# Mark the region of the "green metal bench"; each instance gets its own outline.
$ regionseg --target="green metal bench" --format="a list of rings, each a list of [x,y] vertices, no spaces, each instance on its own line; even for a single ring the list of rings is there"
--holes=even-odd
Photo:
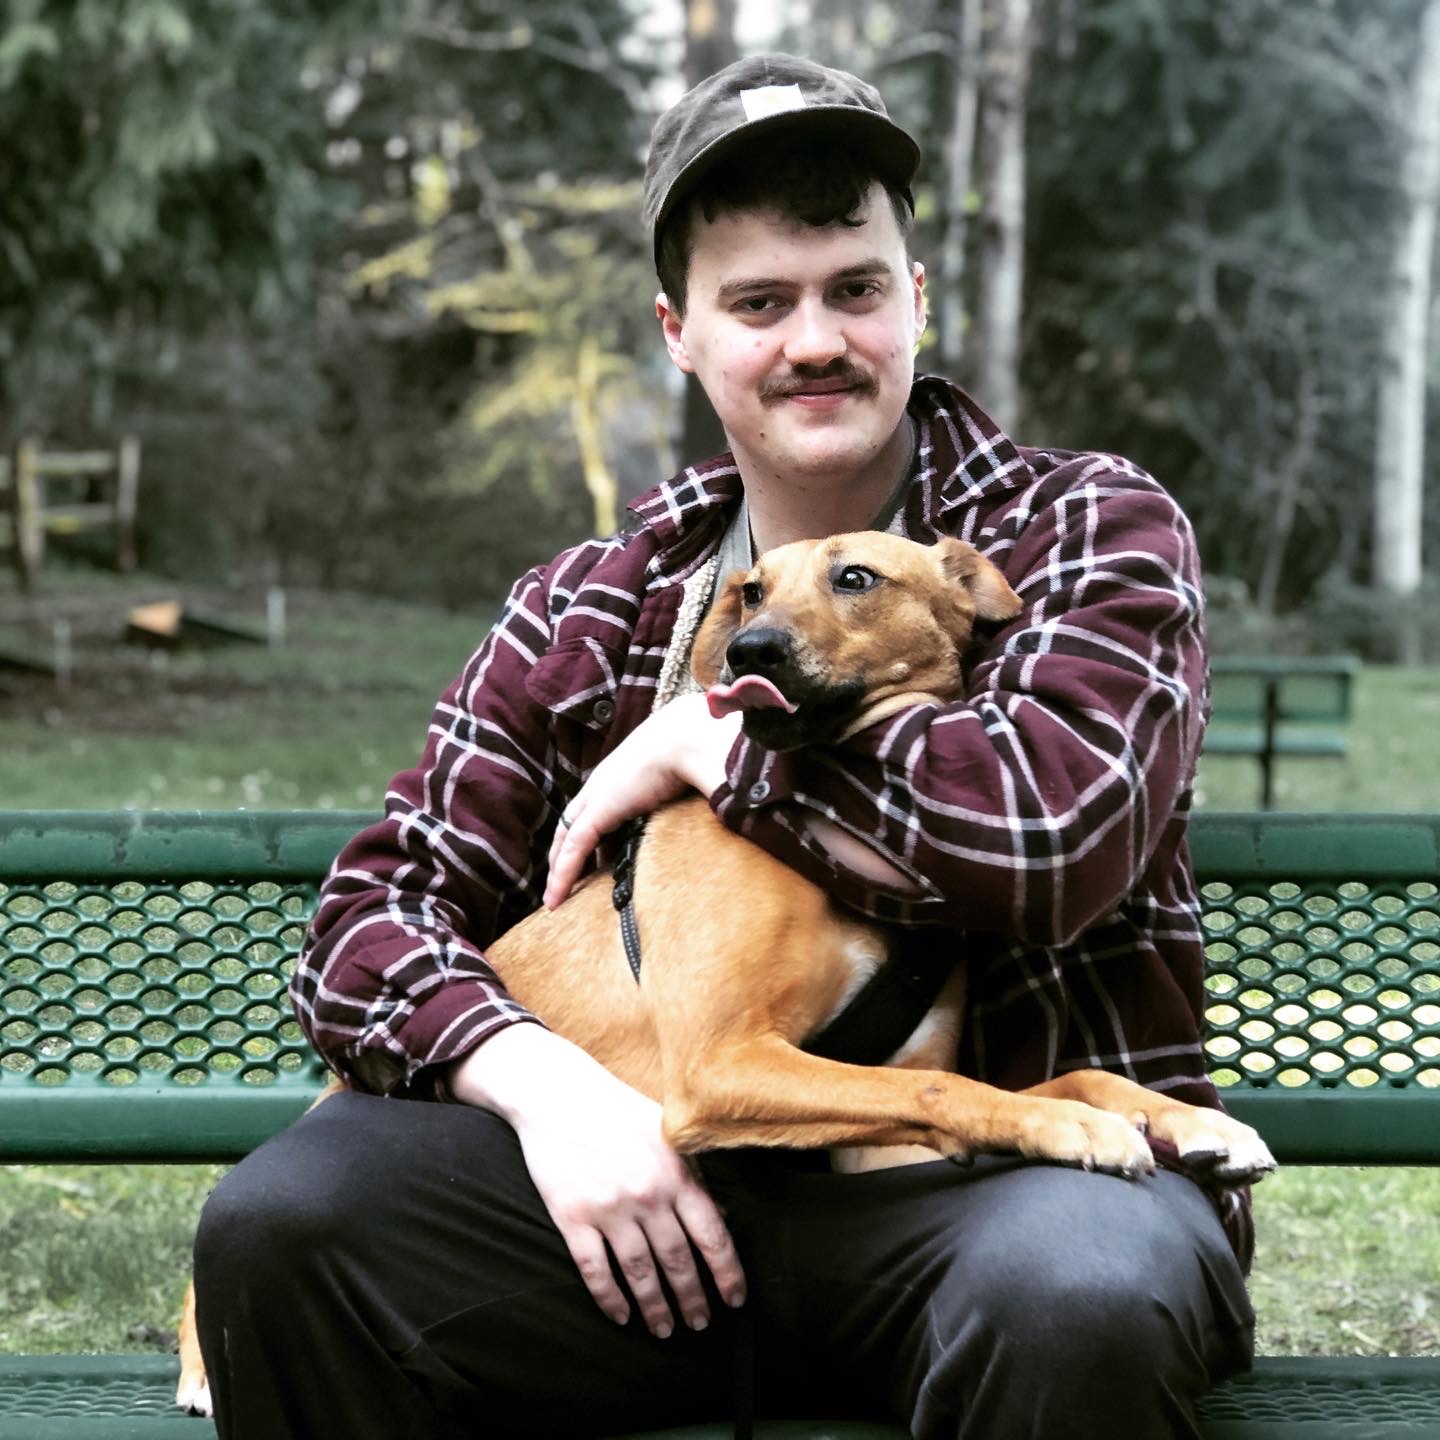
[[[300,1114],[320,1085],[322,1072],[290,1016],[284,986],[325,868],[342,843],[372,817],[356,814],[56,814],[0,814],[0,1162],[230,1161]],[[1311,1164],[1440,1164],[1440,817],[1201,815],[1193,830],[1209,940],[1209,1056],[1233,1112],[1259,1127],[1282,1161]],[[1253,1374],[1223,1387],[1205,1403],[1204,1433],[1212,1439],[1440,1436],[1440,1359],[1261,1358]],[[81,1437],[133,1440],[213,1436],[213,1427],[170,1408],[177,1364],[168,1356],[0,1356],[0,1440]],[[760,1429],[771,1440],[896,1440],[902,1432],[885,1426],[787,1425]],[[723,1425],[673,1432],[690,1440],[729,1440]]]
[[[1211,663],[1213,718],[1203,746],[1207,755],[1251,757],[1258,761],[1260,774],[1260,809],[1270,811],[1273,803],[1275,762],[1280,758],[1346,758],[1349,743],[1342,729],[1351,718],[1353,684],[1361,666],[1352,657],[1269,657],[1216,659]]]

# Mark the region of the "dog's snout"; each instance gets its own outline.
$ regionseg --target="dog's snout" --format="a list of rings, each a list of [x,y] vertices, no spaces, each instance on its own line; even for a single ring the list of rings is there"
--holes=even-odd
[[[735,635],[727,648],[726,659],[731,672],[736,676],[747,674],[772,674],[782,668],[791,657],[790,639],[786,631],[773,627],[761,627],[744,630]]]

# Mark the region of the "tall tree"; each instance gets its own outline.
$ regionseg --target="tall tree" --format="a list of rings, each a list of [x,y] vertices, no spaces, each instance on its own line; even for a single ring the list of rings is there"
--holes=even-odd
[[[308,284],[312,237],[334,216],[337,198],[317,172],[325,136],[324,97],[304,85],[305,57],[338,22],[327,0],[278,7],[235,5],[225,0],[128,0],[11,0],[0,35],[0,317],[0,425],[11,434],[50,423],[56,401],[82,379],[101,408],[127,337],[144,330],[276,314]],[[345,7],[347,26],[362,17],[364,6]]]
[[[688,89],[740,57],[735,30],[737,0],[685,0],[684,76]],[[719,419],[695,375],[685,375],[682,382],[681,457],[685,462],[694,462],[727,449],[728,442]]]
[[[936,317],[941,365],[953,371],[959,364],[965,347],[968,220],[974,191],[974,165],[979,95],[983,0],[950,0],[953,76],[949,120],[944,146],[944,214],[939,246],[938,283],[932,303]]]
[[[1427,0],[1421,15],[1412,71],[1399,131],[1399,177],[1395,233],[1381,334],[1381,354],[1375,471],[1375,534],[1372,566],[1375,586],[1391,595],[1410,595],[1420,586],[1422,559],[1424,457],[1432,276],[1437,206],[1440,202],[1440,0]]]
[[[974,374],[979,398],[1004,428],[1015,428],[1021,415],[1020,363],[1025,254],[1026,177],[1026,128],[1031,46],[1031,0],[988,0],[983,65],[983,98],[979,156],[980,202]]]
[[[1047,432],[1061,443],[1128,452],[1176,490],[1197,526],[1208,569],[1242,578],[1261,605],[1291,606],[1356,559],[1346,547],[1363,545],[1373,442],[1373,381],[1383,234],[1372,217],[1388,212],[1389,145],[1373,113],[1345,85],[1324,83],[1316,70],[1331,53],[1319,19],[1345,35],[1347,55],[1380,65],[1414,34],[1399,10],[1344,0],[1325,6],[1294,6],[1282,0],[1172,0],[1163,8],[1123,0],[1097,0],[1075,12],[1071,62],[1045,52],[1046,83],[1032,98],[1026,394]]]

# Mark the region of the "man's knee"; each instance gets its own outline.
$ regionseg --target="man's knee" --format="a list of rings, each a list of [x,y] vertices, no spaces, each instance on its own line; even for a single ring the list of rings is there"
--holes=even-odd
[[[212,1279],[222,1280],[229,1290],[285,1286],[324,1263],[336,1246],[363,1228],[376,1200],[375,1176],[384,1169],[368,1151],[368,1133],[358,1125],[344,1124],[338,1099],[321,1108],[335,1107],[335,1116],[323,1116],[319,1110],[252,1152],[221,1179],[202,1209],[195,1244],[196,1285],[203,1290]]]
[[[334,1207],[337,1198],[323,1176],[307,1165],[296,1168],[268,1163],[259,1151],[223,1177],[203,1207],[195,1236],[194,1262],[197,1287],[213,1295],[270,1282],[275,1276],[298,1275],[322,1246],[336,1236],[344,1222]]]
[[[966,1255],[959,1263],[970,1273],[969,1294],[978,1294],[996,1332],[1008,1340],[1022,1335],[1030,1345],[1052,1345],[1069,1354],[1114,1349],[1131,1356],[1172,1342],[1176,1317],[1197,1304],[1194,1248],[1189,1230],[1151,1181],[1136,1182],[1071,1172],[1035,1170],[1036,1191],[1050,1189],[1032,1205],[1015,1205],[999,1234],[992,1230],[983,1256]]]
[[[1034,1404],[1061,1414],[1072,1403],[1100,1413],[1118,1400],[1142,1411],[1178,1413],[1212,1381],[1247,1363],[1251,1314],[1241,1274],[1205,1197],[1189,1182],[1168,1174],[1137,1182],[1034,1166],[1008,1179],[1003,1204],[996,1204],[981,1231],[958,1235],[946,1279],[938,1288],[931,1311],[932,1347],[925,1388],[933,1398],[946,1396],[962,1410],[979,1403],[1006,1405],[1018,1378],[1028,1376]],[[1142,1429],[1136,1433],[1185,1433]]]

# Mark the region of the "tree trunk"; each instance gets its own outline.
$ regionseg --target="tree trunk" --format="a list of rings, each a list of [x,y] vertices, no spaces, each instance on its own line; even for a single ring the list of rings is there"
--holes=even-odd
[[[965,337],[965,265],[969,203],[973,185],[973,169],[978,98],[982,0],[951,0],[954,13],[954,88],[945,158],[945,216],[938,271],[939,280],[936,309],[941,367],[947,373],[953,373],[963,357]]]
[[[1031,0],[990,0],[984,60],[980,157],[981,181],[981,237],[976,311],[975,370],[978,398],[1004,429],[1013,429],[1020,417],[1019,358],[1023,284],[1025,209],[1025,126],[1029,63]]]
[[[1377,422],[1373,580],[1377,589],[1397,597],[1412,594],[1420,585],[1424,442],[1427,370],[1427,332],[1437,200],[1440,196],[1440,0],[1428,0],[1423,11],[1402,139],[1399,208],[1384,317]]]
[[[685,47],[683,68],[686,87],[690,88],[739,58],[735,34],[737,0],[685,0]]]
[[[687,89],[739,58],[735,34],[736,0],[686,0],[684,73]],[[687,464],[705,459],[726,449],[728,442],[720,422],[695,376],[687,374],[684,378],[680,455],[682,463]]]
[[[1275,472],[1269,537],[1263,548],[1261,569],[1255,592],[1255,607],[1264,615],[1274,615],[1305,479],[1311,473],[1320,439],[1321,405],[1317,391],[1318,381],[1309,359],[1303,353],[1298,355],[1300,370],[1295,401],[1296,419],[1293,436]],[[1296,347],[1298,352],[1306,339],[1302,328]]]
[[[582,464],[582,476],[593,506],[593,534],[602,537],[610,535],[617,529],[618,485],[604,455],[599,414],[599,347],[594,337],[586,335],[579,350],[575,387],[571,399],[572,424]]]

